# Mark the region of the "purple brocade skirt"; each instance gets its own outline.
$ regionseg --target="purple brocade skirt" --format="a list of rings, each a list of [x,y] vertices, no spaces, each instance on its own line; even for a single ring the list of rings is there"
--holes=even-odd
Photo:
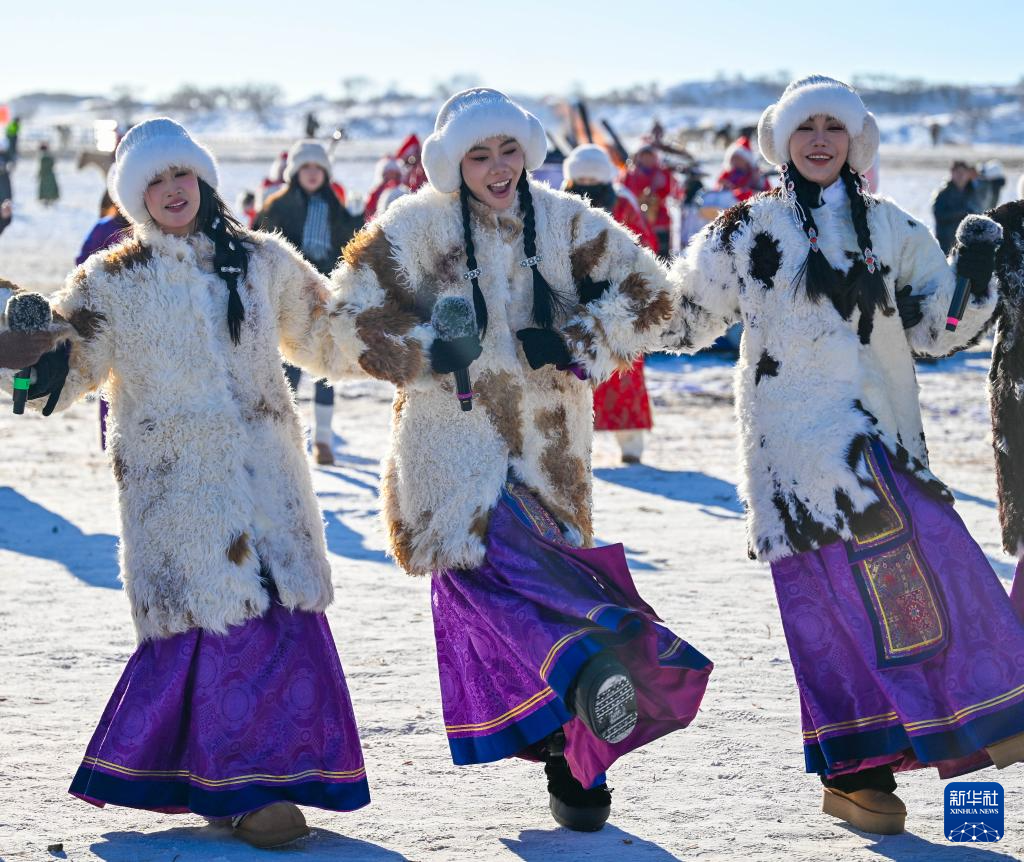
[[[566,740],[565,755],[575,777],[587,787],[601,782],[605,770],[622,755],[668,733],[687,726],[696,715],[713,666],[708,659],[661,624],[652,608],[636,593],[621,544],[585,550],[568,545],[555,521],[531,494],[519,486],[507,485],[490,519],[485,560],[477,569],[436,572],[432,579],[432,601],[444,719],[455,764],[483,763],[515,755],[529,756],[528,748],[564,726]],[[639,721],[631,735],[611,745],[594,736],[563,702],[581,668],[591,656],[610,647],[629,670],[638,693]]]
[[[992,764],[983,747],[1024,731],[1024,585],[1017,584],[1017,612],[993,569],[951,505],[928,497],[916,480],[893,466],[882,446],[875,444],[867,457],[883,502],[881,517],[870,533],[773,562],[772,572],[800,696],[806,770],[832,776],[887,764],[897,771],[933,766],[946,779]]]
[[[333,810],[353,810],[370,802],[358,733],[339,657],[324,614],[289,610],[275,602],[264,616],[233,627],[224,636],[198,629],[142,643],[132,655],[109,701],[68,792],[99,807],[107,803],[168,813],[192,813],[219,818],[244,813],[281,800]]]

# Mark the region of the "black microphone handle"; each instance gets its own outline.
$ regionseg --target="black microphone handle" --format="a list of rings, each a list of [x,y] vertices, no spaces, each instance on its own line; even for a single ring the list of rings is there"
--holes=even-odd
[[[462,368],[454,372],[456,391],[462,411],[466,412],[472,410],[472,390],[468,368]]]
[[[957,275],[955,291],[947,315],[946,330],[952,332],[956,330],[965,313],[970,295],[970,280],[963,276]]]
[[[13,400],[13,413],[17,415],[23,415],[27,401],[27,393],[31,376],[31,368],[19,370],[14,377]]]

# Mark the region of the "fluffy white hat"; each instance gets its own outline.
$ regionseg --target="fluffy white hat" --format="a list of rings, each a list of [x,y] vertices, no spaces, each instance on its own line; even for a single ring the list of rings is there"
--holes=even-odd
[[[489,88],[473,88],[453,95],[441,108],[436,119],[434,132],[423,143],[422,161],[428,180],[439,192],[450,193],[458,190],[461,184],[460,164],[463,157],[474,145],[489,137],[504,134],[517,140],[524,150],[526,170],[535,170],[542,165],[547,153],[546,135],[539,120],[500,92]]]
[[[603,184],[610,184],[617,178],[617,172],[608,154],[602,147],[592,144],[587,144],[575,147],[564,162],[563,171],[566,180],[576,182],[582,179],[592,179]]]
[[[879,132],[875,118],[866,108],[855,90],[842,82],[826,76],[813,75],[793,82],[786,88],[778,102],[768,107],[761,116],[758,126],[759,145],[762,153],[769,162],[779,165],[789,162],[789,139],[798,126],[809,118],[821,114],[832,116],[844,124],[850,136],[848,162],[855,171],[863,173],[871,167],[879,145]]]
[[[325,149],[318,141],[311,139],[305,139],[296,142],[290,149],[284,174],[284,181],[290,183],[304,164],[315,164],[325,171],[328,182],[331,177],[331,164]]]
[[[219,180],[216,162],[211,152],[193,140],[183,126],[168,118],[156,118],[141,122],[130,129],[117,146],[115,153],[115,161],[108,179],[108,189],[121,210],[132,222],[139,224],[149,221],[151,217],[145,205],[144,197],[147,186],[152,179],[170,167],[188,168],[213,188],[217,187]]]

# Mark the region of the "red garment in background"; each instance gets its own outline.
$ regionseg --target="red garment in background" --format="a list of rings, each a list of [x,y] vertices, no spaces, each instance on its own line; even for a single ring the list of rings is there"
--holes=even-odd
[[[613,431],[650,429],[653,424],[652,412],[644,378],[644,360],[641,356],[628,371],[618,372],[594,390],[595,431]],[[618,194],[613,216],[616,220],[639,235],[641,244],[653,251],[657,251],[657,241],[652,229],[631,194]]]
[[[365,222],[368,223],[375,217],[380,198],[384,191],[396,187],[401,184],[400,180],[391,179],[384,181],[379,184],[370,192],[365,205],[363,216]]]
[[[635,166],[626,173],[623,183],[636,197],[649,224],[656,230],[668,230],[670,226],[670,215],[667,204],[668,197],[676,195],[676,185],[672,172],[664,167],[658,167],[648,170]]]
[[[615,206],[612,215],[618,222],[628,228],[639,236],[642,245],[657,253],[657,239],[652,229],[631,192],[624,190],[625,194],[618,194]]]
[[[602,431],[613,431],[647,429],[651,428],[653,424],[652,413],[644,378],[644,361],[642,357],[637,359],[632,368],[624,372],[618,372],[594,390],[595,430]]]
[[[746,200],[760,192],[772,190],[767,179],[751,170],[724,170],[717,179],[716,188],[720,190],[733,190],[737,201]]]

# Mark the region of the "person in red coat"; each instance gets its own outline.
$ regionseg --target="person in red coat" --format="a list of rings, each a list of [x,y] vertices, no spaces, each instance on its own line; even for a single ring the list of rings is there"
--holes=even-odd
[[[671,249],[670,238],[671,221],[668,206],[668,199],[677,195],[677,188],[672,171],[662,165],[658,151],[652,146],[647,145],[637,151],[622,182],[637,199],[644,214],[657,239],[657,253],[663,257],[669,257]]]
[[[375,183],[367,198],[363,214],[364,222],[369,223],[376,215],[381,195],[387,190],[399,186],[402,182],[402,166],[400,162],[391,156],[386,156],[377,163],[375,171]]]
[[[766,178],[761,174],[759,164],[748,137],[742,135],[727,148],[723,162],[723,169],[717,178],[716,189],[721,191],[732,190],[737,201],[743,201],[762,191],[769,191],[771,187]]]
[[[565,179],[564,190],[588,198],[593,206],[605,209],[618,221],[635,232],[639,243],[658,252],[658,240],[631,190],[615,183],[617,172],[607,152],[599,146],[588,144],[576,148],[568,155],[563,167]],[[594,390],[595,430],[614,432],[620,447],[622,462],[628,464],[639,462],[643,451],[644,431],[652,427],[652,412],[645,384],[643,357],[639,357],[628,371],[617,373]]]

